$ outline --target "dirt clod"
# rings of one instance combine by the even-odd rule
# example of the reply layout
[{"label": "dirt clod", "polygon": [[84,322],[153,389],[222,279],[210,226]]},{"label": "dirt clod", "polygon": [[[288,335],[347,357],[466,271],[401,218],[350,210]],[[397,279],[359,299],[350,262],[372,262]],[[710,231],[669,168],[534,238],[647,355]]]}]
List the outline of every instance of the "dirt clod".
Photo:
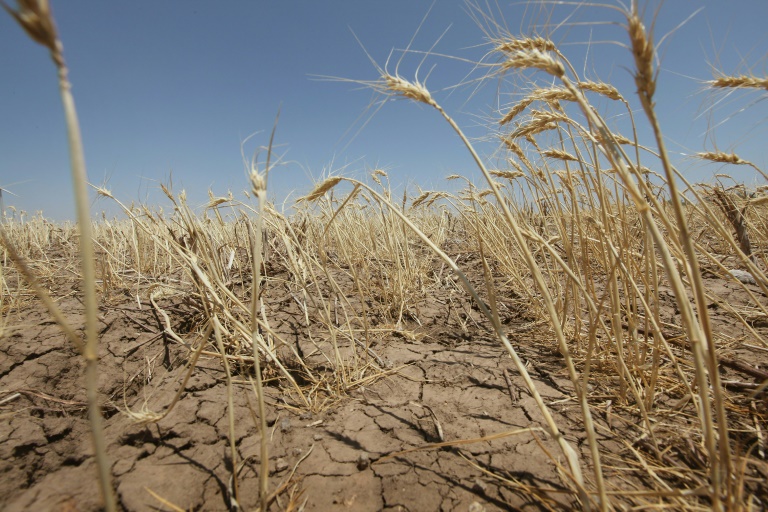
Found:
[{"label": "dirt clod", "polygon": [[370,465],[370,458],[368,454],[364,452],[358,456],[358,457],[356,465],[357,465],[358,470],[362,471],[363,470],[367,469]]}]

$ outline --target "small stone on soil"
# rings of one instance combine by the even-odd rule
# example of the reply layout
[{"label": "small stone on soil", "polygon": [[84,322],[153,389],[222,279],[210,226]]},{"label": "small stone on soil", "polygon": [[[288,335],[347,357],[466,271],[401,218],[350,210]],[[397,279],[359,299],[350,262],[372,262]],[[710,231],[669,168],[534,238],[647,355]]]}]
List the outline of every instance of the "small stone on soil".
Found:
[{"label": "small stone on soil", "polygon": [[474,502],[470,504],[468,508],[468,512],[486,512],[486,508],[481,504],[478,502]]},{"label": "small stone on soil", "polygon": [[275,471],[277,472],[281,472],[287,469],[288,467],[288,463],[282,458],[278,458],[275,463]]},{"label": "small stone on soil", "polygon": [[485,494],[487,490],[487,484],[481,480],[479,479],[475,479],[472,486],[472,490],[476,493],[480,493]]}]

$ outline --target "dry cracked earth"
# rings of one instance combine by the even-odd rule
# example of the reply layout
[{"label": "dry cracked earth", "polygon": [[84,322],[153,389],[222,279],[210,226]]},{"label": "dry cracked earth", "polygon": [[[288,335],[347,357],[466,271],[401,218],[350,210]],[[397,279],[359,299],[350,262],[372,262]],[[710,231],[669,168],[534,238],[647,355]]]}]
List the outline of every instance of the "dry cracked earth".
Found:
[{"label": "dry cracked earth", "polygon": [[[392,331],[372,348],[386,365],[387,372],[344,393],[316,392],[317,408],[302,411],[278,386],[266,383],[270,491],[279,491],[269,510],[287,509],[377,511],[468,511],[568,509],[575,505],[574,496],[562,486],[554,460],[562,462],[558,447],[544,432],[523,430],[544,427],[542,416],[510,359],[472,308],[465,309],[472,318],[448,318],[436,292],[421,309],[422,325],[403,335]],[[171,510],[170,503],[183,510],[229,510],[233,504],[225,375],[220,358],[202,355],[178,402],[167,417],[151,425],[136,424],[122,409],[164,411],[180,386],[189,352],[182,346],[167,341],[149,303],[113,299],[100,307],[100,383],[106,438],[117,497],[123,510]],[[100,510],[100,502],[83,389],[84,362],[41,306],[32,300],[27,308],[13,315],[0,344],[0,510]],[[507,309],[507,327],[538,388],[570,443],[589,461],[581,417],[562,360],[541,326],[531,322],[512,303]],[[260,434],[252,413],[256,403],[249,383],[236,371],[233,397],[238,464],[237,497],[244,511],[258,507]],[[619,404],[595,409],[601,452],[628,458],[625,440],[637,439],[636,418]],[[695,418],[676,416],[657,432],[674,464],[696,465],[700,453],[680,439],[679,428],[687,428]],[[606,476],[613,489],[646,486],[641,479],[622,476],[615,459],[607,459]],[[298,308],[285,307],[271,319],[277,332],[290,333],[301,316]],[[72,325],[82,325],[83,311],[75,290],[58,301]],[[165,299],[164,305],[180,333],[188,317],[183,300]],[[765,464],[749,467],[750,489],[765,500]],[[734,346],[730,356],[758,368],[765,354]],[[760,380],[735,369],[723,368],[727,380],[753,382]],[[441,441],[469,440],[504,433],[504,437],[453,446],[438,446]],[[739,293],[734,285],[709,278],[731,295]],[[658,400],[676,403],[681,399],[671,391]],[[728,400],[739,404],[744,391],[733,390]],[[594,390],[593,403],[604,403],[599,387]],[[758,401],[759,416],[765,421],[765,403]],[[732,322],[725,312],[719,321]]]}]

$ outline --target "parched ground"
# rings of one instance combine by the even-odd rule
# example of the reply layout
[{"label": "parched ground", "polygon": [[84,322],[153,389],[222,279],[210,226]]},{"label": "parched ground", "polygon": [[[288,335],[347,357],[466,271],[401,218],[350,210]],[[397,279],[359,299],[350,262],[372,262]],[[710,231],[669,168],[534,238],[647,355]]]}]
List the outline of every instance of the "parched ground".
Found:
[{"label": "parched ground", "polygon": [[[556,444],[541,430],[543,418],[510,359],[474,309],[465,308],[464,327],[460,326],[461,315],[447,315],[444,297],[434,293],[420,308],[422,325],[385,335],[373,348],[388,371],[346,393],[317,389],[318,406],[311,410],[296,408],[295,400],[267,381],[266,385],[270,491],[279,491],[271,509],[340,510],[466,511],[571,509],[576,499],[562,484],[557,465],[565,463]],[[203,354],[174,410],[157,424],[140,425],[119,410],[147,407],[161,413],[171,401],[184,375],[189,350],[166,339],[151,306],[126,297],[100,307],[100,393],[103,398],[106,435],[118,501],[125,510],[171,510],[170,504],[185,510],[228,510],[232,486],[225,374],[220,358]],[[0,345],[0,510],[98,510],[100,502],[86,412],[82,360],[42,307],[32,300],[28,308],[12,314]],[[581,415],[560,357],[541,324],[532,323],[512,304],[503,310],[509,334],[568,441],[590,461]],[[595,386],[591,395],[607,480],[612,491],[650,489],[653,483],[630,471],[642,469],[632,453],[647,450],[630,407],[612,400],[603,384]],[[730,341],[724,353],[737,364],[722,368],[730,410],[742,423],[766,427],[766,393],[750,398],[768,359],[765,347],[755,349],[750,333],[737,322],[725,303],[710,306],[718,327],[728,333]],[[257,406],[249,383],[235,370],[234,405],[239,470],[238,497],[244,510],[257,508],[261,437],[252,412]],[[658,402],[669,411],[659,416],[656,433],[668,463],[706,474],[700,448],[682,435],[697,424],[692,407],[678,389],[665,385]],[[746,489],[758,507],[767,505],[765,456],[757,430],[740,434],[743,444],[751,446],[754,460],[745,468]],[[297,306],[277,295],[266,300],[286,307],[269,309],[273,328],[288,335],[302,319]],[[737,285],[710,274],[706,280],[733,306],[745,300]],[[75,290],[58,300],[72,325],[82,325],[82,307]],[[165,299],[164,306],[180,333],[187,318],[183,298]],[[503,433],[508,436],[454,446],[433,446],[443,441],[470,440]],[[752,325],[765,339],[767,321],[758,318]],[[663,480],[675,482],[663,469],[655,468]],[[670,306],[666,320],[674,324],[675,312]]]}]

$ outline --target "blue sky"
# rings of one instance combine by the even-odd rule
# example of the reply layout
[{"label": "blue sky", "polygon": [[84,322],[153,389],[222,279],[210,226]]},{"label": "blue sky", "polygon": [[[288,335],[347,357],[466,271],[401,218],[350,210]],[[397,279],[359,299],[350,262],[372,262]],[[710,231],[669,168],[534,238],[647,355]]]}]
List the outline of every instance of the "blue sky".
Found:
[{"label": "blue sky", "polygon": [[[267,141],[278,107],[282,110],[276,139],[287,163],[270,175],[270,196],[277,200],[308,191],[326,169],[357,177],[378,166],[388,170],[396,190],[417,184],[428,190],[450,188],[443,178],[453,172],[479,178],[470,158],[444,121],[431,109],[405,101],[389,102],[359,131],[370,115],[371,92],[352,83],[317,80],[320,75],[362,80],[376,80],[376,72],[352,31],[375,61],[383,63],[393,48],[406,48],[432,2],[412,0],[364,1],[151,1],[113,2],[86,0],[51,3],[64,47],[82,128],[90,182],[106,184],[120,200],[165,204],[157,186],[172,174],[175,191],[185,189],[192,205],[204,204],[209,187],[218,196],[230,190],[239,198],[247,183],[240,152],[241,141],[260,131],[245,147],[247,155]],[[703,10],[664,40],[657,103],[665,135],[678,166],[695,182],[708,179],[721,168],[700,165],[683,155],[715,148],[706,127],[717,124],[714,141],[720,150],[732,151],[766,169],[768,164],[765,93],[713,95],[700,82],[712,78],[712,65],[727,73],[767,74],[768,4],[765,0],[669,0],[662,5],[656,28],[657,41],[703,6]],[[5,204],[59,221],[75,217],[63,117],[54,68],[45,50],[30,41],[5,13],[0,14],[0,185],[17,195],[4,194]],[[630,98],[634,92],[628,49],[604,41],[627,42],[626,33],[615,23],[621,16],[606,8],[564,6],[554,8],[551,21],[569,20],[552,33],[540,8],[527,2],[491,3],[496,18],[516,34],[550,33],[578,70],[589,78],[610,81]],[[475,138],[491,133],[483,124],[499,107],[498,82],[492,80],[477,90],[475,82],[453,89],[449,87],[478,74],[467,62],[431,55],[422,67],[422,77],[434,67],[427,84],[435,97]],[[461,1],[437,0],[411,48],[426,51],[448,30],[432,51],[478,61],[486,52],[484,35]],[[401,65],[400,75],[411,78],[422,57],[408,54]],[[107,200],[93,202],[94,213],[117,211]],[[755,183],[752,173],[740,170],[736,177]],[[650,3],[647,15],[649,22],[657,3]],[[519,97],[504,95],[503,105]]]}]

